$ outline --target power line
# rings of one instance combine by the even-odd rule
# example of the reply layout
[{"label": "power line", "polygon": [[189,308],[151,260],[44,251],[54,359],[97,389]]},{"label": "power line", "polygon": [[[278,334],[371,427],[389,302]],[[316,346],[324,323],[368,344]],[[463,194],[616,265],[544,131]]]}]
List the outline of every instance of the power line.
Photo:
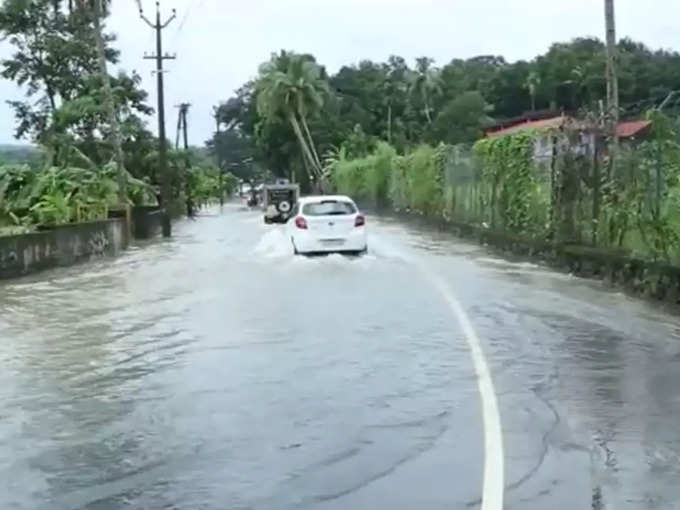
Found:
[{"label": "power line", "polygon": [[[190,4],[185,13],[174,35],[172,43],[173,45],[177,43],[184,27],[187,22],[194,7],[196,7],[196,2],[199,0],[192,0],[191,4]],[[200,4],[198,4],[199,10],[204,4],[206,0],[200,0]]]},{"label": "power line", "polygon": [[195,5],[197,0],[192,0],[191,4],[189,6],[185,12],[184,16],[182,18],[176,31],[176,36],[181,32],[189,17],[192,10]]},{"label": "power line", "polygon": [[[669,108],[668,102],[675,106],[680,99],[678,96],[680,89],[677,89],[655,95],[655,96],[624,104],[620,106],[622,113],[629,115],[636,115],[650,108],[658,108],[664,106],[665,110]],[[668,99],[667,105],[663,105],[663,104],[664,99]]]}]

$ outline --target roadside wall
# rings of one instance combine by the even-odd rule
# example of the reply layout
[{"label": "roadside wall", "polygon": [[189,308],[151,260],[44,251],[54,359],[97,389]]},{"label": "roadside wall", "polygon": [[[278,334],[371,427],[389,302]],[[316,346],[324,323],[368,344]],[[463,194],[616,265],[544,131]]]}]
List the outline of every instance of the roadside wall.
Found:
[{"label": "roadside wall", "polygon": [[44,231],[16,236],[0,237],[0,279],[17,277],[53,267],[70,265],[95,258],[110,255],[115,255],[126,248],[127,244],[125,233],[125,219],[115,218],[109,220],[60,226]]},{"label": "roadside wall", "polygon": [[620,288],[633,295],[665,302],[676,305],[680,304],[680,267],[664,263],[633,257],[624,252],[575,244],[563,244],[523,237],[505,232],[492,230],[467,224],[448,221],[442,221],[439,226],[461,237],[472,237],[481,244],[490,246],[508,255],[526,256],[542,260],[552,266],[569,272],[578,276],[600,279],[609,284]]}]

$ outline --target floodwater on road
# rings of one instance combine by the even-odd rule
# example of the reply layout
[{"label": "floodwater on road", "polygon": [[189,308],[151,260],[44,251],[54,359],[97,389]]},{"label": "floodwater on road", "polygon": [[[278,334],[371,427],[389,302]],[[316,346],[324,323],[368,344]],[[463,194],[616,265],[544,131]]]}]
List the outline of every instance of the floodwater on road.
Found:
[{"label": "floodwater on road", "polygon": [[478,508],[482,495],[484,440],[477,380],[465,339],[447,303],[419,268],[425,267],[459,298],[480,338],[493,377],[503,432],[505,471],[505,509],[680,509],[680,320],[651,305],[605,289],[599,283],[575,278],[530,263],[505,260],[482,248],[440,232],[388,218],[369,217],[369,253],[363,257],[295,257],[281,226],[265,226],[259,214],[231,205],[176,224],[174,238],[132,248],[122,256],[0,284],[0,509],[147,509],[431,509]]}]

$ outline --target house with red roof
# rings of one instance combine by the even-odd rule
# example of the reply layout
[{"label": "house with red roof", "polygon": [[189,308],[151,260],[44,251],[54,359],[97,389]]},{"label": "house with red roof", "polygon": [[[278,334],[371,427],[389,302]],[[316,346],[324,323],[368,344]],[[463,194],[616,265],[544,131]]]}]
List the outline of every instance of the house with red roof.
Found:
[{"label": "house with red roof", "polygon": [[[536,141],[534,151],[534,158],[537,163],[547,162],[553,157],[553,145],[563,143],[567,140],[567,131],[571,131],[570,146],[570,152],[578,154],[593,154],[597,137],[602,135],[602,127],[589,125],[584,121],[565,115],[552,113],[535,116],[530,114],[501,122],[486,128],[483,135],[487,138],[495,138],[526,130],[530,130],[536,133]],[[616,129],[618,137],[622,142],[633,142],[647,135],[651,129],[651,121],[647,120],[620,121]],[[558,132],[563,132],[565,136],[559,137]]]},{"label": "house with red roof", "polygon": [[[563,115],[557,115],[547,118],[535,119],[519,117],[510,123],[506,122],[501,123],[488,127],[484,131],[485,137],[489,138],[501,136],[524,130],[535,130],[539,131],[557,128],[558,129],[570,126],[577,126],[579,122],[571,117]],[[635,139],[645,135],[651,129],[651,121],[647,120],[634,120],[630,121],[622,121],[617,126],[617,134],[620,139]]]}]

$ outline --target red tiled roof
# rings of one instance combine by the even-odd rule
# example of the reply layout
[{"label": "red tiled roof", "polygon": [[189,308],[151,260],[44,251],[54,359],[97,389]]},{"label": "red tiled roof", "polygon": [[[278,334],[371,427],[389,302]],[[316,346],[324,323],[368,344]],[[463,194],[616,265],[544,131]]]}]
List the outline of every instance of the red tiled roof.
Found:
[{"label": "red tiled roof", "polygon": [[566,118],[567,117],[561,116],[551,118],[520,123],[509,127],[487,133],[487,137],[494,137],[506,135],[514,132],[532,129],[543,129],[559,127],[565,122]]},{"label": "red tiled roof", "polygon": [[[551,118],[533,121],[529,121],[521,123],[495,131],[488,131],[486,134],[487,137],[494,137],[503,136],[515,132],[525,130],[535,129],[560,128],[568,119],[569,117],[561,116]],[[639,120],[635,121],[628,121],[620,122],[617,127],[617,135],[621,138],[626,138],[635,136],[640,134],[651,125],[651,121],[647,120]]]},{"label": "red tiled roof", "polygon": [[639,120],[637,121],[630,121],[620,122],[617,127],[617,133],[618,137],[623,138],[631,137],[636,135],[647,128],[651,125],[651,121],[647,120]]}]

